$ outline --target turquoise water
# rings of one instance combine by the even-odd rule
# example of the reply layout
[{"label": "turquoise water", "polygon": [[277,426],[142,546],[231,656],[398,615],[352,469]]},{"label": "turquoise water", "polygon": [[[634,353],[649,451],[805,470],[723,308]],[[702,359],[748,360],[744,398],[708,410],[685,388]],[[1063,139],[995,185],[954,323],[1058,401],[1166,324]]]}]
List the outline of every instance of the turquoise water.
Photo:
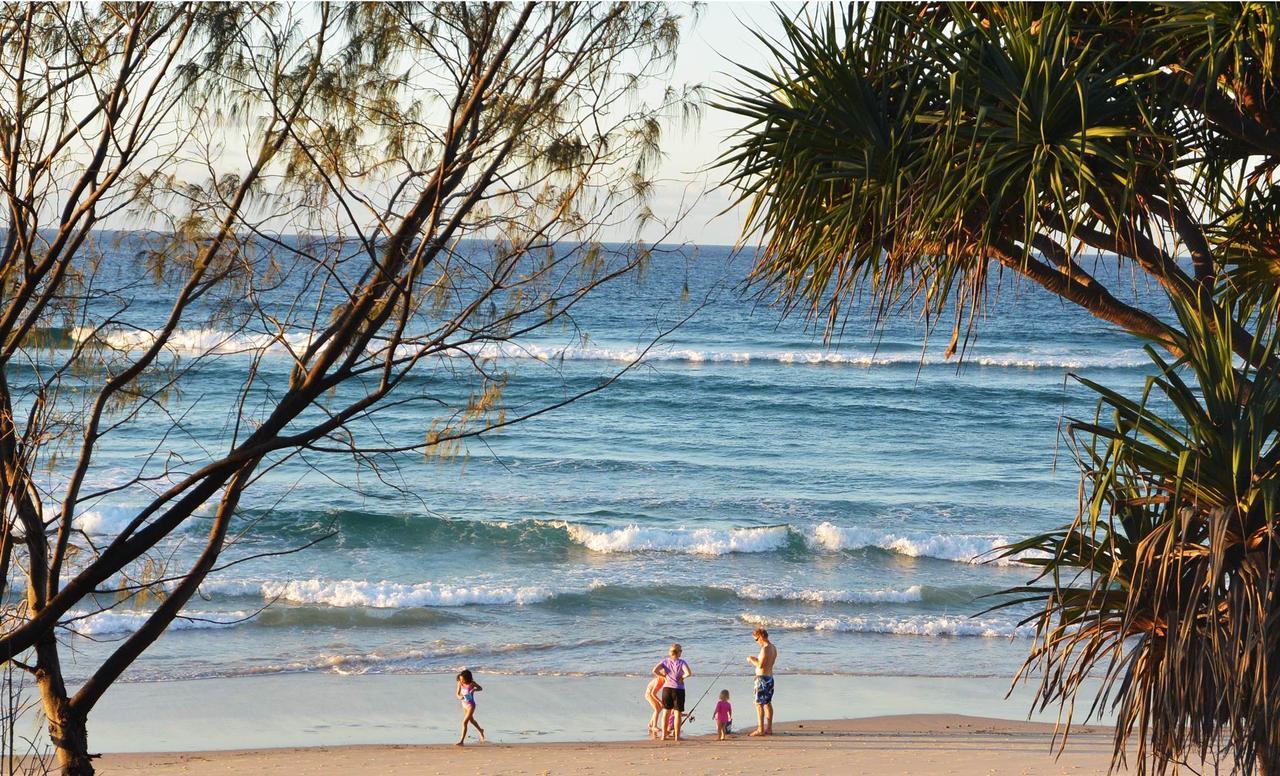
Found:
[{"label": "turquoise water", "polygon": [[[1069,521],[1076,505],[1076,467],[1058,437],[1062,416],[1092,414],[1088,393],[1065,378],[1073,370],[1123,390],[1138,386],[1148,369],[1138,341],[1031,287],[1005,287],[996,297],[962,368],[941,358],[945,334],[922,357],[919,317],[904,313],[873,333],[865,310],[854,310],[841,337],[828,349],[809,327],[741,293],[747,263],[720,246],[657,256],[642,277],[616,282],[582,304],[575,325],[487,356],[511,377],[504,398],[517,411],[581,390],[622,368],[657,333],[690,315],[689,321],[652,349],[649,359],[602,393],[468,445],[466,458],[440,462],[409,454],[383,462],[396,489],[336,458],[286,462],[262,477],[245,501],[226,560],[296,547],[333,532],[334,536],[300,553],[242,563],[211,577],[182,619],[125,676],[142,680],[300,672],[421,673],[470,668],[494,672],[556,674],[644,674],[674,639],[702,674],[715,673],[758,624],[773,631],[783,672],[942,676],[1006,676],[1017,667],[1030,642],[1017,610],[982,615],[987,595],[1030,578],[1025,564],[974,564],[974,558],[1003,543]],[[111,484],[159,443],[187,456],[226,444],[227,411],[245,375],[242,334],[189,380],[168,411],[183,414],[184,435],[160,443],[157,422],[133,425],[107,443],[113,465],[93,470],[94,484]],[[73,674],[82,673],[145,618],[147,606],[129,603],[73,623]],[[78,521],[90,539],[102,542],[133,515],[142,495],[128,490],[85,508]],[[420,441],[432,417],[418,404],[388,411],[378,426],[392,443]],[[464,397],[469,387],[442,363],[409,389]],[[138,291],[137,326],[155,325],[164,288]],[[208,523],[200,516],[167,550],[186,558]],[[194,325],[182,332],[193,349],[229,337]],[[287,360],[267,356],[267,381],[287,379]]]}]

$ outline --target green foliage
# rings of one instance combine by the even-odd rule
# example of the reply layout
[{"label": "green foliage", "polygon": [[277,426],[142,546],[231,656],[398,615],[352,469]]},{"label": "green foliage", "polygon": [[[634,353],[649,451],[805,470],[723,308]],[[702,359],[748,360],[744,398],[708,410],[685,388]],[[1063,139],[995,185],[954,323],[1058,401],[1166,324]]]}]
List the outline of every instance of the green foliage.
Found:
[{"label": "green foliage", "polygon": [[1077,380],[1099,396],[1097,418],[1071,421],[1066,432],[1080,463],[1083,479],[1081,512],[1069,526],[1007,547],[1005,555],[1032,553],[1025,561],[1041,568],[1037,582],[1013,590],[1015,603],[1036,602],[1044,607],[1034,618],[1038,639],[1023,671],[1038,676],[1040,705],[1071,704],[1092,679],[1103,683],[1090,711],[1116,706],[1116,752],[1119,757],[1136,731],[1140,773],[1146,772],[1148,751],[1153,772],[1164,773],[1189,756],[1229,760],[1238,771],[1251,773],[1256,761],[1274,768],[1280,747],[1280,533],[1280,365],[1274,357],[1280,341],[1275,324],[1278,305],[1273,301],[1260,309],[1262,368],[1235,359],[1229,328],[1203,320],[1195,310],[1179,304],[1179,321],[1186,328],[1185,357],[1171,363],[1147,348],[1157,370],[1139,399],[1131,399],[1088,379]]},{"label": "green foliage", "polygon": [[[920,301],[929,316],[955,316],[954,334],[964,333],[983,305],[992,261],[1128,329],[1172,343],[1154,314],[1122,304],[1077,261],[1083,250],[1111,254],[1186,300],[1223,283],[1236,265],[1275,265],[1274,209],[1280,198],[1269,182],[1280,161],[1280,113],[1260,107],[1277,99],[1275,9],[1263,4],[880,4],[783,20],[782,40],[762,39],[774,59],[772,71],[745,69],[737,88],[722,95],[719,107],[741,117],[744,125],[721,161],[729,182],[751,206],[746,235],[760,238],[763,249],[753,275],[759,286],[836,328],[851,299],[866,291],[883,313],[908,300]],[[1179,253],[1192,256],[1194,278],[1174,259]]]},{"label": "green foliage", "polygon": [[[1102,680],[1090,711],[1116,704],[1116,762],[1137,737],[1140,772],[1165,773],[1194,758],[1227,762],[1240,772],[1280,773],[1280,550],[1275,533],[1280,502],[1280,334],[1280,191],[1273,184],[1280,160],[1280,12],[1270,3],[855,4],[782,18],[781,39],[761,39],[773,59],[771,69],[746,69],[718,106],[741,117],[742,128],[721,160],[728,181],[750,207],[745,237],[762,243],[752,279],[760,290],[838,330],[855,300],[869,299],[880,318],[909,303],[952,326],[949,354],[972,336],[987,295],[1007,273],[1030,281],[1112,323],[1147,338],[1157,373],[1137,400],[1081,378],[1099,397],[1099,416],[1068,427],[1083,473],[1081,511],[1071,526],[1008,547],[1008,555],[1030,552],[1042,576],[1014,592],[1012,603],[1038,602],[1037,641],[1024,671],[1039,678],[1038,701],[1072,711],[1078,694]],[[1166,291],[1177,320],[1162,307],[1142,310],[1091,275],[1083,258],[1090,254],[1107,258]]]}]

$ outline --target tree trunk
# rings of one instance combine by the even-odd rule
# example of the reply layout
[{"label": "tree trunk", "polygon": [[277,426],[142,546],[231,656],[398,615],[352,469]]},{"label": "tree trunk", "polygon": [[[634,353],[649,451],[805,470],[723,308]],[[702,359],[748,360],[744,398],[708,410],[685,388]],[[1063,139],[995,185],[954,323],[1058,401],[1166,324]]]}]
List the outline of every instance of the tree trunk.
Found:
[{"label": "tree trunk", "polygon": [[88,749],[86,716],[70,702],[61,670],[56,640],[51,634],[42,638],[35,648],[37,659],[36,679],[48,724],[50,739],[54,747],[60,772],[65,776],[92,776],[94,769]]},{"label": "tree trunk", "polygon": [[88,751],[86,719],[68,703],[56,705],[59,710],[56,717],[47,699],[45,705],[51,742],[53,742],[60,772],[65,776],[92,776],[94,772],[91,756]]}]

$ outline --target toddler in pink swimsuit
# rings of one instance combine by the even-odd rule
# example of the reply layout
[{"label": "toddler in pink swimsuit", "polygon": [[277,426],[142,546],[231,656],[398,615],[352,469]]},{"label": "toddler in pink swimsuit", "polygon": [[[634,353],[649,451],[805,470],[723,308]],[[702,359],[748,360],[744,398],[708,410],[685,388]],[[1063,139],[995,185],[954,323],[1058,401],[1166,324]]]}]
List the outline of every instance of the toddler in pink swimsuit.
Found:
[{"label": "toddler in pink swimsuit", "polygon": [[729,690],[722,690],[719,695],[719,700],[714,710],[713,717],[716,723],[719,740],[724,740],[727,734],[731,733],[732,713],[732,709],[729,699]]}]

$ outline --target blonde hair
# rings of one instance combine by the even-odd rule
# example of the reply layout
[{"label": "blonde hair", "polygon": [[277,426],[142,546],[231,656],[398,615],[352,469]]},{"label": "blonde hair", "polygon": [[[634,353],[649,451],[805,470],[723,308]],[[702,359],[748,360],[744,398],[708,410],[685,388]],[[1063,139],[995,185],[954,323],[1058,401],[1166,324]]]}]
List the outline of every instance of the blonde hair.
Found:
[{"label": "blonde hair", "polygon": [[673,655],[678,656],[682,654],[682,646],[678,643],[673,643],[669,649],[669,653]]}]

